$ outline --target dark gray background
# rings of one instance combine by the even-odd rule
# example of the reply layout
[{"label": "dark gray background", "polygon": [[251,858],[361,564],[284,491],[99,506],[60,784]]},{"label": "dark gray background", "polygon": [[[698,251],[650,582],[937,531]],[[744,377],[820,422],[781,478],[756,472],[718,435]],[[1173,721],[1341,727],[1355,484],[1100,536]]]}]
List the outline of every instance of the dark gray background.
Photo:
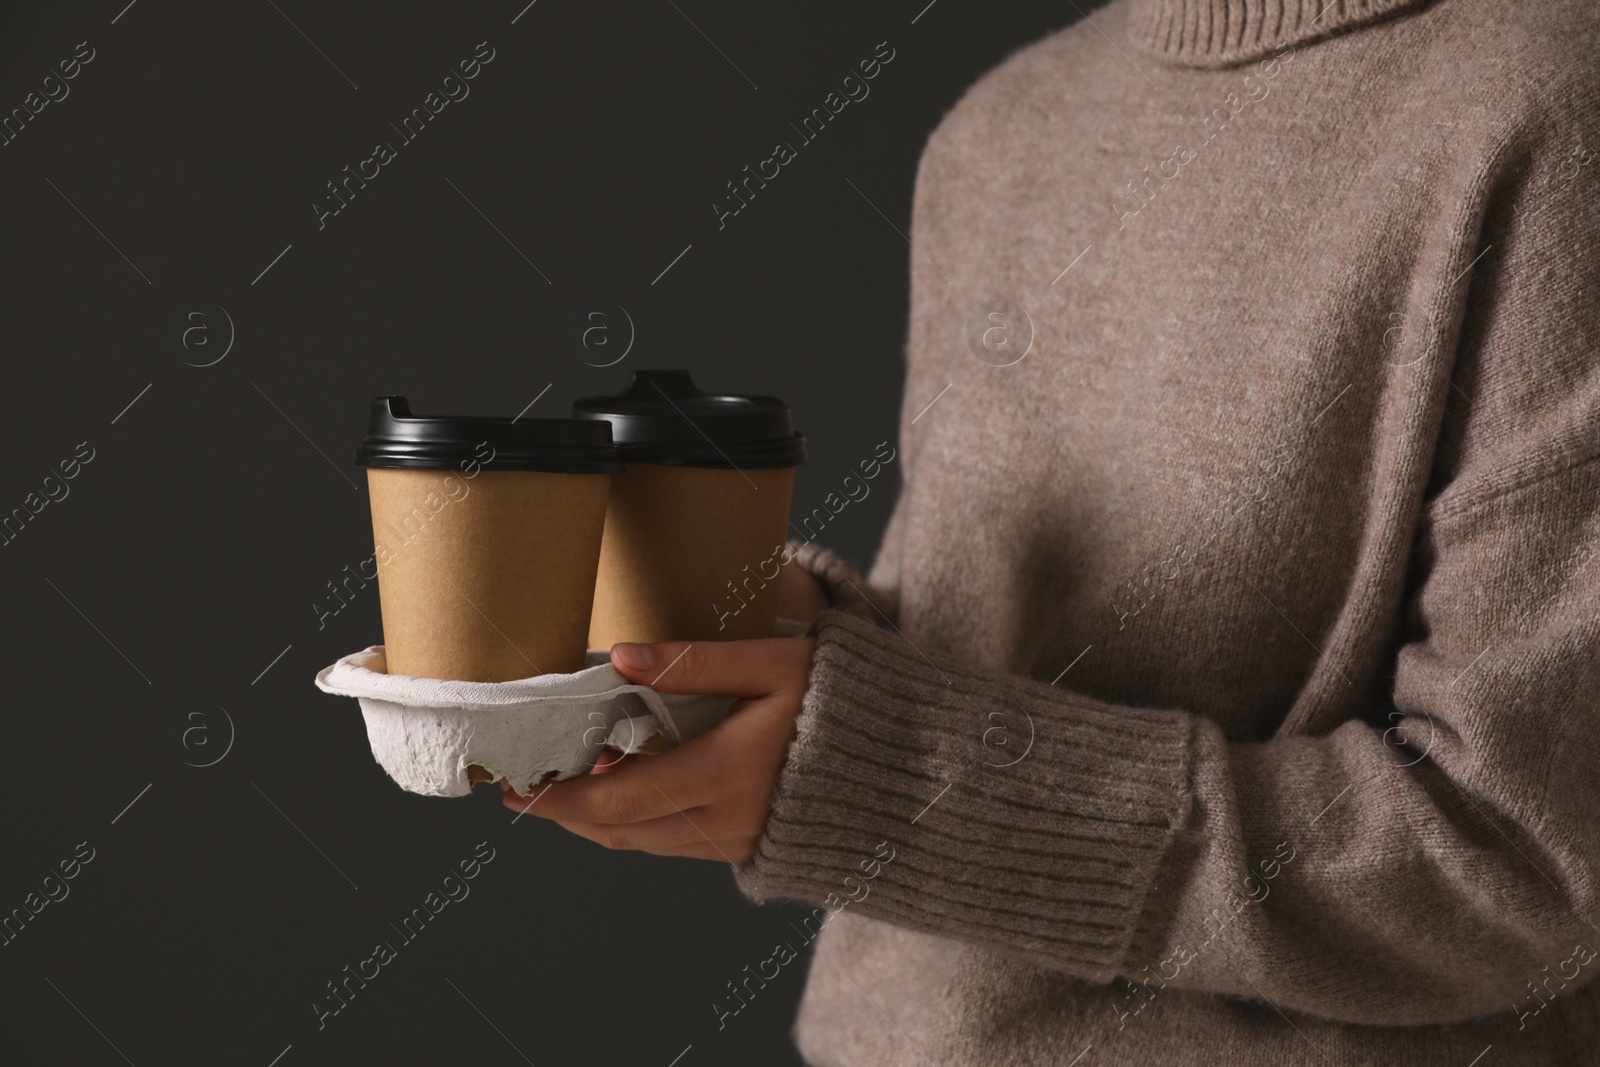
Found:
[{"label": "dark gray background", "polygon": [[[806,511],[897,429],[910,250],[904,239],[916,162],[929,131],[971,81],[1014,48],[1078,17],[1074,6],[1034,0],[748,5],[717,0],[347,5],[99,0],[9,9],[0,33],[0,113],[9,112],[84,40],[97,55],[0,155],[6,403],[0,514],[9,514],[85,441],[95,457],[0,553],[7,627],[9,738],[0,916],[19,906],[82,841],[96,856],[0,953],[0,1059],[9,1064],[434,1062],[707,1064],[796,1063],[787,1035],[806,966],[798,961],[720,1032],[711,1005],[745,966],[766,958],[800,909],[749,907],[725,866],[608,852],[531,817],[513,825],[493,788],[454,803],[402,793],[371,759],[357,706],[313,689],[314,671],[381,638],[375,585],[319,629],[314,603],[372,549],[364,481],[350,461],[372,394],[402,392],[420,412],[514,414],[550,386],[528,415],[561,415],[574,397],[619,389],[635,367],[688,366],[706,386],[786,397],[813,446],[795,500]],[[863,101],[851,105],[720,233],[711,204],[746,163],[753,165],[883,40],[897,50]],[[346,964],[353,966],[485,839],[496,860],[320,1032],[311,1004]],[[570,340],[573,317],[592,299],[626,308],[637,339],[620,365],[595,370]],[[483,40],[497,56],[413,143],[401,147],[389,129]],[[832,523],[822,540],[866,564],[892,505],[893,475]],[[395,141],[399,156],[320,232],[312,204],[379,140]],[[173,323],[206,306],[232,317],[234,347],[213,367],[228,330],[211,310],[208,349],[181,347]]]}]

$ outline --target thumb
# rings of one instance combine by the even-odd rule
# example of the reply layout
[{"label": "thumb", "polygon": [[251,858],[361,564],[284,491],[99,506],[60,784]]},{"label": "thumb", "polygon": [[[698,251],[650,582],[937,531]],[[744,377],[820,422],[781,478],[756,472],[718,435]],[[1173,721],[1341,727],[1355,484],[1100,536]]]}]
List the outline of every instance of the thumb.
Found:
[{"label": "thumb", "polygon": [[798,669],[802,678],[810,657],[805,642],[792,639],[772,638],[740,641],[668,642],[650,644],[620,643],[611,647],[611,663],[628,680],[668,693],[759,697],[780,690]]}]

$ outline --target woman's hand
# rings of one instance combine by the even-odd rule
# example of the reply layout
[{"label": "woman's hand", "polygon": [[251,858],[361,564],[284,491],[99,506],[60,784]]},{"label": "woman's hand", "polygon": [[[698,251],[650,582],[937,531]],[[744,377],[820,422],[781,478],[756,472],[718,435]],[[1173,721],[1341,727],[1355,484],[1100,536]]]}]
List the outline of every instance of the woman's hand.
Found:
[{"label": "woman's hand", "polygon": [[627,678],[665,693],[713,694],[740,697],[726,718],[701,735],[661,755],[624,758],[589,776],[534,787],[530,796],[519,796],[503,784],[507,808],[553,820],[564,828],[607,847],[744,864],[753,859],[808,682],[816,640],[804,637],[723,642],[618,644],[611,651],[612,665]]},{"label": "woman's hand", "polygon": [[819,581],[809,572],[791,560],[782,567],[779,582],[778,615],[782,618],[795,620],[809,625],[824,610],[830,606],[829,595]]}]

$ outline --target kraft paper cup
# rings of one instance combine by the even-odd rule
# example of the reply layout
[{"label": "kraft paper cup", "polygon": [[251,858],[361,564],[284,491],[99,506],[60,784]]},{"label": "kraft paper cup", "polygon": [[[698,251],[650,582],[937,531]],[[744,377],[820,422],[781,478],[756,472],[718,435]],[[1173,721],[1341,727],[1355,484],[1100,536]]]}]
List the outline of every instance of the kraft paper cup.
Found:
[{"label": "kraft paper cup", "polygon": [[357,451],[368,472],[387,673],[427,678],[492,682],[583,670],[610,480],[621,467],[606,429],[572,420],[520,420],[462,416],[413,417],[402,397],[375,398],[371,431]]},{"label": "kraft paper cup", "polygon": [[628,391],[578,401],[574,417],[608,421],[626,467],[611,483],[588,640],[591,647],[604,650],[617,642],[733,640],[772,636],[777,615],[778,569],[782,563],[796,466],[807,460],[805,438],[794,430],[789,408],[774,397],[703,393],[684,371],[638,371]]},{"label": "kraft paper cup", "polygon": [[741,471],[629,463],[625,474],[614,478],[606,517],[589,639],[594,648],[608,648],[617,641],[730,640],[771,636],[777,616],[777,568],[782,562],[794,475],[793,468]]}]

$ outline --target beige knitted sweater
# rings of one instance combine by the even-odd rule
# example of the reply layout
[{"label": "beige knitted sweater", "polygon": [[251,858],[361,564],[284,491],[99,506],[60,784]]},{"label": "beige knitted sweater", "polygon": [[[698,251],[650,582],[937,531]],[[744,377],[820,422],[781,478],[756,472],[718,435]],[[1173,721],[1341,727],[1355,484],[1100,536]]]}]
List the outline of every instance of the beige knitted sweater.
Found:
[{"label": "beige knitted sweater", "polygon": [[838,605],[819,619],[815,672],[746,892],[820,907],[785,947],[799,950],[821,926],[795,1037],[815,1065],[1544,1065],[1600,1062],[1600,360],[1600,4],[1584,0],[1119,0],[1013,57],[971,89],[931,138],[918,173],[911,239],[912,304],[899,450],[904,486],[869,581],[813,543],[799,554]]}]

